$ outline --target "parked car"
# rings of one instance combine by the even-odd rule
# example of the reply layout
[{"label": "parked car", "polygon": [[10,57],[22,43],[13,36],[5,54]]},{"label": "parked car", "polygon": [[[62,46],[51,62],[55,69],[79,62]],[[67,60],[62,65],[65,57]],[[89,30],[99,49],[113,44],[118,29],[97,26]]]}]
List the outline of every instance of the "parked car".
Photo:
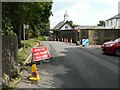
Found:
[{"label": "parked car", "polygon": [[102,51],[105,53],[110,54],[114,54],[118,56],[120,56],[120,38],[117,38],[117,39],[106,42],[101,45]]}]

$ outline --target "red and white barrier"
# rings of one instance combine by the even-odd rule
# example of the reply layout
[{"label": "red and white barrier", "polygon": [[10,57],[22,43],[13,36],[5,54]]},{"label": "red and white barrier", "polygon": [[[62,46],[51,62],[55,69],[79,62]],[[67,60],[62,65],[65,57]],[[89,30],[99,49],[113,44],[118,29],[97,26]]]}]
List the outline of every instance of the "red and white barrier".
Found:
[{"label": "red and white barrier", "polygon": [[50,54],[47,47],[46,46],[42,46],[40,47],[32,48],[31,50],[32,52],[34,61],[38,61],[48,59],[50,58]]}]

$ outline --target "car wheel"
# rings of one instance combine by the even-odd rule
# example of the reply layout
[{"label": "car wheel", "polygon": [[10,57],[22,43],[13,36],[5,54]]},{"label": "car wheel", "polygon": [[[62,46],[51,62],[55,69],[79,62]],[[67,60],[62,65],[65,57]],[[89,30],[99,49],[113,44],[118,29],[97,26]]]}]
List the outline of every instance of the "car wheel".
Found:
[{"label": "car wheel", "polygon": [[115,54],[118,56],[120,56],[120,49],[116,49]]}]

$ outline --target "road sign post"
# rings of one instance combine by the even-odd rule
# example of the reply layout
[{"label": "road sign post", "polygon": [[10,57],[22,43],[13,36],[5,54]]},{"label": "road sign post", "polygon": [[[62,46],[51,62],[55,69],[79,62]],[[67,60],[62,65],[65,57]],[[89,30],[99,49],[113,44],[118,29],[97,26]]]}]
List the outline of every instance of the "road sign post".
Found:
[{"label": "road sign post", "polygon": [[29,25],[27,25],[23,24],[23,31],[24,43],[24,53],[25,51],[25,30],[29,28]]},{"label": "road sign post", "polygon": [[24,42],[24,53],[25,51],[25,25],[23,23],[23,30]]}]

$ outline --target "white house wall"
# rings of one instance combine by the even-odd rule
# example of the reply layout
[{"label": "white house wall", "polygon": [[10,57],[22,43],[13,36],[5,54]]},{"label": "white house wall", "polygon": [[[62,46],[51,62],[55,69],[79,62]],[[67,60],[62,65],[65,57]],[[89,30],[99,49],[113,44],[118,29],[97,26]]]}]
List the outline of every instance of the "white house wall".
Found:
[{"label": "white house wall", "polygon": [[120,19],[117,19],[117,23],[116,24],[116,19],[111,19],[107,21],[107,27],[111,27],[112,28],[116,27],[116,28],[120,27]]},{"label": "white house wall", "polygon": [[117,24],[118,28],[120,28],[120,20],[119,18]]},{"label": "white house wall", "polygon": [[116,24],[116,19],[113,19],[112,22],[112,26],[115,27],[117,23]]},{"label": "white house wall", "polygon": [[[69,24],[65,24],[60,30],[62,30],[73,29]],[[69,27],[67,29],[64,27]]]},{"label": "white house wall", "polygon": [[108,20],[107,22],[107,26],[110,27],[111,25],[111,20]]}]

